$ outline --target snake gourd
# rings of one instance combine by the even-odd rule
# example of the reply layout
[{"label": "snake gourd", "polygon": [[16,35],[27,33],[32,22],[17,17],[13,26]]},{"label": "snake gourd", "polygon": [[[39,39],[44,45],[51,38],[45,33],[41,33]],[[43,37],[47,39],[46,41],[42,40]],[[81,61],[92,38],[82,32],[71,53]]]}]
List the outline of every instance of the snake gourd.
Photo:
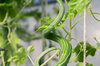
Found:
[{"label": "snake gourd", "polygon": [[[53,33],[49,32],[53,27],[55,24],[59,23],[62,18],[64,14],[64,8],[65,10],[62,0],[57,0],[57,2],[58,2],[60,6],[60,10],[58,15],[56,19],[45,29],[44,29],[42,33],[45,37],[46,38],[50,40],[52,40],[58,43],[59,43],[61,49],[59,57],[59,61],[58,62],[55,66],[66,66],[68,62],[71,55],[72,47],[69,42],[65,39]],[[46,54],[52,50],[48,49],[43,52],[42,53],[42,54],[38,56],[38,57],[35,61],[35,62],[34,66],[41,66],[39,64],[39,60]],[[51,47],[51,49],[52,49],[52,48]]]},{"label": "snake gourd", "polygon": [[[71,47],[70,43],[65,39],[53,33],[48,33],[45,35],[45,38],[49,39],[49,40],[52,40],[60,44],[60,47],[61,47],[61,52],[60,51],[59,62],[55,66],[66,66],[69,60],[70,56],[71,56],[71,49],[73,48]],[[52,50],[46,50],[35,60],[35,66],[39,66],[39,61],[44,55],[47,54],[48,52]],[[56,48],[55,49],[56,49]],[[52,49],[53,50],[53,49]]]},{"label": "snake gourd", "polygon": [[61,52],[60,50],[59,62],[54,66],[66,66],[68,62],[71,55],[71,50],[72,48],[69,42],[65,39],[53,33],[47,33],[49,34],[45,35],[46,38],[54,41],[60,44]]},{"label": "snake gourd", "polygon": [[55,24],[59,23],[59,22],[62,18],[64,14],[65,8],[64,9],[64,5],[62,1],[63,0],[57,0],[58,4],[59,2],[60,9],[59,13],[57,17],[47,28],[43,30],[42,34],[44,34],[48,32],[52,29]]},{"label": "snake gourd", "polygon": [[39,62],[41,58],[49,52],[57,49],[58,48],[53,47],[51,48],[50,48],[46,50],[43,52],[42,52],[41,56],[40,54],[36,60],[35,59],[34,66],[39,66]]}]

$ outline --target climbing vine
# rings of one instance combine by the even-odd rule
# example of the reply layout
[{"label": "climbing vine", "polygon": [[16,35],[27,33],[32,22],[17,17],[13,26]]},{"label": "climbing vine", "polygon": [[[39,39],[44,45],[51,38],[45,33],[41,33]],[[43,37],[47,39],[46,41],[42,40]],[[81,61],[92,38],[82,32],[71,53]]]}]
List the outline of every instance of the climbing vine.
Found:
[{"label": "climbing vine", "polygon": [[[0,0],[0,57],[2,61],[0,66],[11,66],[11,62],[13,62],[15,66],[20,66],[25,63],[25,59],[28,57],[33,66],[44,66],[48,62],[53,59],[58,60],[56,64],[55,62],[55,66],[67,66],[70,60],[71,60],[76,63],[75,66],[83,66],[84,56],[84,41],[78,41],[77,38],[73,38],[72,35],[72,31],[75,26],[85,17],[81,17],[78,21],[73,24],[73,19],[78,15],[80,16],[83,12],[85,8],[87,13],[86,17],[87,16],[92,15],[95,20],[100,21],[100,20],[96,18],[94,14],[100,15],[100,13],[96,13],[92,11],[91,0],[69,0],[71,1],[65,0],[57,0],[58,5],[59,7],[58,9],[55,7],[56,8],[57,16],[56,18],[51,18],[50,16],[42,17],[42,13],[37,10],[37,9],[33,11],[27,12],[22,11],[26,8],[30,7],[30,6],[34,0]],[[32,45],[28,46],[27,50],[27,54],[24,46],[20,45],[20,40],[24,40],[24,41],[28,42],[32,40],[36,40],[38,39],[42,39],[44,44],[43,45],[43,52],[36,58],[34,62],[30,56],[30,52],[31,54],[34,50],[35,51],[33,46]],[[34,32],[40,35],[38,37],[36,34],[32,34],[28,33],[25,29],[23,29],[19,22],[21,20],[23,20],[28,18],[30,17],[34,17],[37,22],[37,23],[34,30]],[[99,49],[100,49],[100,42],[94,36],[94,40],[98,43],[96,43],[96,46],[92,46],[87,40],[86,42],[86,57],[91,56],[95,56],[96,51]],[[44,55],[45,55],[51,51],[53,51],[54,50],[58,50],[51,56],[50,54],[50,58],[49,58],[45,61],[41,62],[41,58],[43,60]],[[77,43],[76,47],[74,48],[72,48],[71,40],[75,40]],[[65,24],[66,20],[69,21],[69,25],[68,23],[69,28],[68,31],[65,27]],[[49,42],[50,43],[48,47],[49,47],[48,49],[44,49],[46,45],[46,40],[45,40],[46,38]],[[61,47],[57,47],[53,45],[52,45],[52,41],[57,42],[60,46]],[[61,31],[58,29],[62,29],[66,34],[67,35],[63,37],[63,35]],[[93,64],[88,62],[86,62],[86,66],[93,66]],[[55,55],[59,56],[59,60],[56,58],[54,58]],[[42,2],[41,4],[43,7],[43,0],[40,2]],[[70,55],[74,54],[74,56],[73,57]],[[67,8],[67,11],[64,9]],[[39,22],[41,23],[39,26]],[[64,4],[65,2],[65,6]]]}]

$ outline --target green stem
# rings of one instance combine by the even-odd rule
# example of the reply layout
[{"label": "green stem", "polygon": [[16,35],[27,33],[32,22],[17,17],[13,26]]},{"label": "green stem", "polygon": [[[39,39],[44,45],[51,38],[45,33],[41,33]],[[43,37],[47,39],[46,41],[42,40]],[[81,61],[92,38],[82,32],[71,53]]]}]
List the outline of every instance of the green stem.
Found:
[{"label": "green stem", "polygon": [[[46,41],[44,37],[44,35],[42,35],[42,52],[45,50],[46,46]],[[40,60],[39,64],[42,64],[44,62],[44,58],[43,56]]]},{"label": "green stem", "polygon": [[5,66],[4,54],[4,51],[1,52],[2,58],[2,62],[3,66]]},{"label": "green stem", "polygon": [[[69,39],[68,39],[70,42],[71,38],[71,24],[72,26],[71,21],[71,15],[69,15]],[[65,2],[69,13],[69,7],[67,1],[68,0],[65,0]],[[66,34],[65,39],[67,36]]]},{"label": "green stem", "polygon": [[[72,26],[71,30],[72,29],[85,17],[82,17]],[[97,13],[93,12],[93,14],[95,14],[100,15],[100,13]],[[91,15],[91,13],[90,13],[85,16],[87,16]]]},{"label": "green stem", "polygon": [[71,16],[69,14],[69,42],[71,39]]},{"label": "green stem", "polygon": [[41,2],[42,14],[43,18],[45,16],[44,13],[44,2],[43,1],[45,0],[40,0]]},{"label": "green stem", "polygon": [[63,30],[67,33],[65,34],[68,34],[68,32],[63,26]]},{"label": "green stem", "polygon": [[59,48],[58,51],[57,51],[48,59],[42,64],[40,65],[43,66],[53,58],[60,50]]},{"label": "green stem", "polygon": [[34,64],[36,64],[33,66],[40,66],[40,64],[39,63],[41,58],[45,55],[51,51],[56,50],[59,48],[53,47],[51,48],[50,48],[41,53],[35,60]]},{"label": "green stem", "polygon": [[0,22],[0,25],[4,25],[5,24],[8,17],[8,11],[7,11],[4,19],[3,22]]},{"label": "green stem", "polygon": [[18,12],[16,16],[9,21],[9,24],[13,22],[13,23],[17,21],[20,17],[22,12],[26,6],[22,6],[24,7]]},{"label": "green stem", "polygon": [[95,17],[91,9],[90,10],[90,11],[92,15],[95,20],[100,21],[100,20]]},{"label": "green stem", "polygon": [[34,66],[34,63],[29,55],[28,56],[28,57],[32,64]]},{"label": "green stem", "polygon": [[85,17],[81,17],[71,28],[72,29]]},{"label": "green stem", "polygon": [[[2,30],[3,30],[3,39],[5,40],[3,46],[2,47],[6,49],[9,47],[8,36],[8,28],[4,28],[4,26]],[[10,64],[10,62],[7,62],[7,61],[9,57],[8,51],[5,51],[3,55],[4,57],[5,66],[9,66]],[[8,50],[9,50],[9,49],[8,48]]]},{"label": "green stem", "polygon": [[69,12],[69,8],[68,5],[67,0],[65,0],[66,5]]},{"label": "green stem", "polygon": [[66,33],[65,39],[69,33],[63,26],[63,29]]}]

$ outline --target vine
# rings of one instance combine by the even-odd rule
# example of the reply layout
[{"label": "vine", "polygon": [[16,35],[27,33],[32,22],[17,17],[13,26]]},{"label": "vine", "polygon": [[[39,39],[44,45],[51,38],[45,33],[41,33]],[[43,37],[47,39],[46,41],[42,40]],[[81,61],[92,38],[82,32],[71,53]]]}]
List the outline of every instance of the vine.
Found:
[{"label": "vine", "polygon": [[[100,21],[99,19],[95,17],[95,13],[96,15],[100,15],[100,13],[96,13],[92,11],[91,6],[90,7],[91,0],[69,0],[71,1],[66,0],[62,1],[63,0],[57,0],[57,1],[59,8],[57,12],[59,12],[57,17],[55,18],[51,18],[49,15],[48,17],[46,12],[46,17],[44,17],[45,13],[44,8],[44,4],[43,6],[44,1],[42,0],[41,1],[41,3],[42,13],[38,12],[38,10],[31,11],[27,13],[28,12],[24,12],[24,9],[33,6],[31,3],[32,2],[34,1],[30,0],[10,0],[6,1],[1,0],[0,3],[0,55],[2,62],[0,66],[8,66],[12,65],[9,63],[14,62],[15,66],[20,66],[20,65],[25,63],[25,59],[28,57],[33,66],[44,66],[44,65],[48,66],[47,62],[48,63],[51,60],[55,59],[58,60],[56,64],[55,62],[55,66],[64,66],[68,65],[69,61],[71,60],[76,63],[75,66],[93,66],[93,64],[86,61],[86,59],[89,55],[91,56],[95,56],[96,51],[100,49],[100,42],[94,36],[94,40],[98,43],[96,43],[96,46],[92,46],[87,40],[86,42],[86,17],[90,15],[92,15],[95,20]],[[38,40],[36,39],[42,39],[43,43],[42,44],[42,53],[36,58],[34,62],[30,55],[34,50],[32,45],[27,47],[27,52],[24,47],[19,44],[21,39],[27,42],[34,40]],[[34,17],[36,19],[37,23],[34,30],[35,34],[31,34],[26,31],[26,29],[23,29],[22,26],[19,21],[22,20],[22,21],[30,17]],[[84,17],[84,41],[78,41],[77,38],[73,38],[72,35],[72,30]],[[45,57],[43,56],[54,50],[58,50],[52,55],[49,54],[50,59],[49,57],[45,62],[44,59]],[[82,13],[84,12],[84,16],[82,17],[73,24],[73,20],[79,13],[79,17]],[[72,44],[71,41],[74,40],[78,43],[75,48],[72,48]],[[61,46],[58,48],[52,44],[52,40],[53,41],[59,44]],[[67,26],[69,26],[68,31],[65,27],[65,22],[66,22],[69,21]],[[62,29],[66,34],[64,37],[63,33],[58,29]],[[55,56],[55,55],[59,56],[59,60],[53,56]],[[47,44],[46,40],[50,42],[49,46]],[[65,11],[65,7],[67,7],[67,11]],[[48,46],[50,48],[46,49],[47,45]],[[41,26],[39,23],[39,18],[40,20]],[[71,55],[74,54],[74,55],[72,58]],[[65,2],[66,5],[64,5],[64,2]],[[58,9],[55,6],[56,10]],[[32,5],[29,6],[30,3]],[[87,9],[87,13],[86,15],[86,11]],[[46,4],[47,2],[47,0],[46,0]],[[47,7],[47,4],[46,5]]]}]

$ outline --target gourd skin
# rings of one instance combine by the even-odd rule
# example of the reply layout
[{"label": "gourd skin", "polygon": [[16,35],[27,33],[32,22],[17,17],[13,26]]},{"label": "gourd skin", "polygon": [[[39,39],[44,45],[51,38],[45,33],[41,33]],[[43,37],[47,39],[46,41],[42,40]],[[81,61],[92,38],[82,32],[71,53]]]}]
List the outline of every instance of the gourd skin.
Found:
[{"label": "gourd skin", "polygon": [[72,46],[70,44],[67,40],[53,33],[47,33],[49,34],[45,35],[45,39],[46,38],[50,40],[52,40],[58,43],[59,43],[61,49],[59,57],[59,62],[54,66],[66,66],[68,62],[71,55]]},{"label": "gourd skin", "polygon": [[[45,35],[45,39],[46,37],[47,39],[52,40],[58,43],[59,43],[61,49],[59,57],[59,62],[54,66],[66,66],[68,62],[71,55],[71,51],[72,47],[69,42],[65,39],[53,33],[48,33]],[[39,56],[38,57],[35,61],[35,65],[33,66],[39,66],[39,60],[46,54],[51,51],[57,49],[55,48],[53,49],[51,48],[46,50]]]},{"label": "gourd skin", "polygon": [[62,1],[63,0],[57,0],[58,4],[59,2],[60,9],[58,10],[60,10],[58,15],[56,19],[45,29],[43,30],[42,34],[46,34],[47,33],[52,29],[55,24],[59,23],[62,18],[64,14],[65,8],[64,9],[64,5]]},{"label": "gourd skin", "polygon": [[[59,3],[60,6],[60,10],[59,13],[57,17],[46,29],[44,29],[42,33],[45,36],[45,38],[47,38],[47,39],[52,40],[56,42],[59,43],[61,51],[60,51],[60,55],[59,55],[59,62],[55,66],[66,66],[69,60],[70,56],[71,56],[72,47],[70,44],[67,40],[53,33],[48,32],[54,27],[55,24],[59,23],[63,16],[64,14],[65,8],[64,8],[64,4],[63,3],[62,0],[57,0],[58,3]],[[34,66],[41,66],[39,65],[39,61],[44,55],[51,51],[48,49],[43,52],[42,52],[42,54],[35,60],[35,65]],[[52,48],[51,49],[52,49]],[[49,51],[48,50],[49,50]],[[48,51],[48,52],[47,51]]]},{"label": "gourd skin", "polygon": [[42,54],[38,56],[34,63],[34,66],[40,66],[39,63],[40,59],[49,52],[57,49],[56,47],[51,47],[53,48],[50,48],[46,50],[43,52],[42,53]]}]

